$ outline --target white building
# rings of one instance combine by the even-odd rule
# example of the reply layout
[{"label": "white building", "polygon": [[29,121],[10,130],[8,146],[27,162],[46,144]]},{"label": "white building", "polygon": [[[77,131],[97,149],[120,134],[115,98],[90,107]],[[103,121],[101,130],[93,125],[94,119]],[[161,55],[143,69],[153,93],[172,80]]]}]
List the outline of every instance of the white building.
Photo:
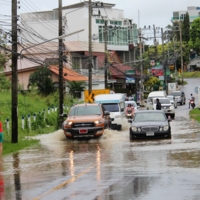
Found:
[{"label": "white building", "polygon": [[187,12],[188,12],[189,16],[190,22],[193,22],[193,20],[199,17],[200,17],[200,7],[190,6],[186,8],[188,9],[186,10],[178,11],[174,11],[173,14],[172,21],[183,20]]},{"label": "white building", "polygon": [[[124,11],[119,9],[113,8],[116,4],[106,3],[100,4],[92,3],[92,16],[92,31],[93,39],[97,42],[104,43],[104,20],[107,20],[108,32],[108,44],[107,49],[110,50],[125,51],[129,51],[129,45],[137,44],[137,28],[136,24],[134,24],[132,19],[128,19],[124,17]],[[27,31],[21,30],[21,36],[27,40],[22,39],[22,43],[34,42],[33,39],[41,42],[42,40],[33,36],[34,35],[30,33],[34,30],[34,34],[38,34],[42,37],[46,39],[50,39],[54,38],[58,36],[58,8],[48,11],[28,13],[21,14],[21,25],[25,27]],[[88,1],[83,1],[85,2],[77,3],[72,5],[64,6],[62,10],[63,20],[63,33],[70,33],[75,32],[79,30],[84,29],[84,31],[78,33],[71,36],[65,38],[65,41],[88,41],[89,31],[88,26],[89,20]]]}]

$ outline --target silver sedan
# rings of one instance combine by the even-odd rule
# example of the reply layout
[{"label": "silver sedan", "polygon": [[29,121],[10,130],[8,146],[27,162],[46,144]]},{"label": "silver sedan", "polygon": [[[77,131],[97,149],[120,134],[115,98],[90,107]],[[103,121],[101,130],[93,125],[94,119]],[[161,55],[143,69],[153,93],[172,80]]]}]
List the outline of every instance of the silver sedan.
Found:
[{"label": "silver sedan", "polygon": [[170,101],[172,105],[174,105],[175,108],[177,108],[177,101],[175,97],[173,96],[169,96],[171,95],[167,96],[167,97]]}]

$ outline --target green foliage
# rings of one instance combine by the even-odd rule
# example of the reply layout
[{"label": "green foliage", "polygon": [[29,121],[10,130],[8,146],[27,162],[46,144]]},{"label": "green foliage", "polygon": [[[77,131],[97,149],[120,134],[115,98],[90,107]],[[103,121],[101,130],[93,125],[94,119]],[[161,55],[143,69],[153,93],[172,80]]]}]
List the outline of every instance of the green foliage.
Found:
[{"label": "green foliage", "polygon": [[0,74],[0,91],[5,90],[3,91],[11,89],[11,83],[6,77],[4,73]]},{"label": "green foliage", "polygon": [[198,55],[200,52],[200,17],[196,19],[195,19],[191,25],[190,32],[190,34],[189,47],[197,51]]},{"label": "green foliage", "polygon": [[76,98],[78,94],[80,94],[83,90],[84,92],[85,84],[87,84],[83,81],[69,81],[65,84],[67,85],[65,86],[69,88],[69,92],[72,96],[72,97]]},{"label": "green foliage", "polygon": [[190,39],[190,21],[188,12],[187,11],[183,21],[183,25],[182,29],[183,37],[182,36],[183,41],[184,41],[188,43],[188,42]]},{"label": "green foliage", "polygon": [[157,77],[151,76],[148,80],[144,82],[144,85],[146,89],[147,87],[148,91],[152,91],[153,89],[153,87],[159,87],[160,83],[159,79]]},{"label": "green foliage", "polygon": [[6,61],[6,56],[5,55],[0,53],[0,71],[3,71]]},{"label": "green foliage", "polygon": [[46,67],[40,67],[42,68],[38,68],[35,72],[30,75],[29,79],[29,83],[28,87],[34,86],[36,85],[40,94],[47,95],[51,94],[51,93],[55,92],[55,89],[51,78],[51,74],[50,70]]}]

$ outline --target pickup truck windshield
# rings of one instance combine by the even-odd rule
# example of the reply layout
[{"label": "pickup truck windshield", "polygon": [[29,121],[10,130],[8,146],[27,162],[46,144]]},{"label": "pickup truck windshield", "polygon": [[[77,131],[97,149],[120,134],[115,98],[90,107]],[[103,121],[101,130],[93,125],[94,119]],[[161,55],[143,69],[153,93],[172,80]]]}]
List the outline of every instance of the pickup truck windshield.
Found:
[{"label": "pickup truck windshield", "polygon": [[100,115],[101,113],[100,107],[98,106],[80,106],[72,108],[71,109],[69,115],[70,116],[76,116],[91,115]]}]

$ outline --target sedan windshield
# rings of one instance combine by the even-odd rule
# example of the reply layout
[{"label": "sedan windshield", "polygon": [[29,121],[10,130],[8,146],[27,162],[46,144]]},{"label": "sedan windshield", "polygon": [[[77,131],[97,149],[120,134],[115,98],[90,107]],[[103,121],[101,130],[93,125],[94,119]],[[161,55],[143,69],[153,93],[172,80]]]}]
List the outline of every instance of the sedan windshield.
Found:
[{"label": "sedan windshield", "polygon": [[90,115],[100,115],[101,113],[100,107],[98,106],[76,106],[78,107],[73,107],[70,112],[69,115],[70,116],[75,116]]},{"label": "sedan windshield", "polygon": [[[166,98],[167,99],[159,99],[160,103],[163,104],[170,104],[170,100]],[[154,99],[154,104],[156,104],[156,99]]]},{"label": "sedan windshield", "polygon": [[174,100],[174,97],[172,96],[168,96],[166,97],[170,100]]},{"label": "sedan windshield", "polygon": [[139,113],[135,114],[134,121],[137,122],[153,121],[166,121],[166,117],[164,113],[160,113],[159,111],[159,113],[153,112],[146,112],[144,113]]}]

